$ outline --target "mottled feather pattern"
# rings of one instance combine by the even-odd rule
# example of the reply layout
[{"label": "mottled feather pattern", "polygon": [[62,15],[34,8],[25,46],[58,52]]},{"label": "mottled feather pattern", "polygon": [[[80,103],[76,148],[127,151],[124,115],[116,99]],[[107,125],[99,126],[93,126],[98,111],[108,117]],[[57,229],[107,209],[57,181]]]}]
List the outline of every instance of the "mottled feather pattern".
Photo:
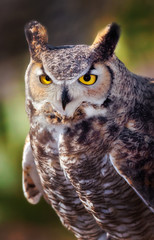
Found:
[{"label": "mottled feather pattern", "polygon": [[[140,199],[124,180],[115,172],[114,168],[110,162],[109,156],[105,155],[103,159],[99,159],[102,153],[102,147],[100,143],[101,139],[97,139],[98,145],[93,149],[87,149],[86,145],[84,150],[82,139],[76,139],[76,135],[74,130],[75,140],[71,143],[67,141],[68,131],[64,137],[65,140],[61,142],[61,154],[60,159],[73,185],[76,189],[86,209],[91,211],[99,225],[101,225],[103,229],[110,233],[110,235],[119,239],[153,239],[152,235],[154,226],[152,222],[154,218],[153,213],[151,213]],[[91,136],[89,141],[96,141],[96,139],[92,137],[94,132],[90,133],[92,125],[87,135]],[[76,142],[80,145],[77,153],[75,152],[76,148]],[[146,219],[147,223],[143,220],[146,214]],[[72,152],[74,154],[68,154],[68,152]],[[74,138],[73,133],[70,137]],[[141,219],[137,219],[139,215]],[[124,210],[125,215],[122,214]],[[85,153],[88,152],[88,155]]]},{"label": "mottled feather pattern", "polygon": [[[78,239],[85,239],[88,234],[91,240],[96,239],[100,235],[102,231],[96,223],[92,217],[85,209],[73,187],[60,165],[59,159],[58,146],[57,140],[60,134],[61,130],[61,125],[59,128],[59,132],[57,127],[49,130],[43,128],[41,132],[41,125],[37,128],[34,124],[35,127],[31,129],[30,133],[32,146],[39,175],[40,175],[44,191],[49,201],[59,216],[63,224],[69,229],[73,231]],[[39,131],[35,130],[39,128]]]},{"label": "mottled feather pattern", "polygon": [[[26,109],[30,123],[29,140],[24,149],[23,160],[23,187],[25,196],[29,202],[37,203],[42,195],[56,212],[64,226],[72,231],[78,240],[154,240],[154,100],[154,79],[136,75],[130,72],[120,60],[115,56],[114,51],[120,35],[120,27],[114,23],[106,27],[104,31],[98,34],[92,45],[74,45],[55,47],[47,43],[48,36],[45,28],[39,23],[35,21],[27,25],[25,31],[30,52],[31,60],[25,75],[26,95]],[[40,82],[41,76],[45,77],[45,83]]]}]

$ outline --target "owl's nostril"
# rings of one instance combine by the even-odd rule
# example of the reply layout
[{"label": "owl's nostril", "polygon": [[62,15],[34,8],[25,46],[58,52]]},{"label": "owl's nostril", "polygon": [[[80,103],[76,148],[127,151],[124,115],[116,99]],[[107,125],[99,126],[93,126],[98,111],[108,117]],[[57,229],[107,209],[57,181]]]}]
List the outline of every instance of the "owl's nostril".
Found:
[{"label": "owl's nostril", "polygon": [[66,106],[71,100],[70,96],[69,95],[68,90],[65,86],[64,89],[63,89],[61,98],[63,110],[65,110]]}]

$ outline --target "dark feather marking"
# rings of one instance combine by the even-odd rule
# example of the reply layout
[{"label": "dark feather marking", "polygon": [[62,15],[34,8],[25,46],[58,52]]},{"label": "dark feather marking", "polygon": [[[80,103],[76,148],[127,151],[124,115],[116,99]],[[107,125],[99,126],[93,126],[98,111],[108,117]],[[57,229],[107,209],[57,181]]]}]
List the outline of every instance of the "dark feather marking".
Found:
[{"label": "dark feather marking", "polygon": [[35,184],[30,183],[32,184],[28,183],[27,186],[29,188],[35,188],[36,187]]},{"label": "dark feather marking", "polygon": [[114,74],[111,68],[110,67],[106,65],[107,68],[110,74],[110,78],[111,82],[107,97],[106,99],[102,105],[106,108],[112,103],[112,100],[110,99],[110,95],[113,83],[114,79]]},{"label": "dark feather marking", "polygon": [[119,127],[119,126],[115,124],[112,124],[108,126],[108,130],[111,135],[116,135],[118,133]]},{"label": "dark feather marking", "polygon": [[78,129],[81,129],[82,131],[79,138],[78,137],[78,142],[79,144],[83,143],[86,139],[87,135],[91,128],[91,123],[88,121],[83,121],[75,127]]},{"label": "dark feather marking", "polygon": [[98,119],[99,120],[99,124],[102,125],[103,125],[109,120],[107,118],[102,116],[98,116],[97,120]]}]

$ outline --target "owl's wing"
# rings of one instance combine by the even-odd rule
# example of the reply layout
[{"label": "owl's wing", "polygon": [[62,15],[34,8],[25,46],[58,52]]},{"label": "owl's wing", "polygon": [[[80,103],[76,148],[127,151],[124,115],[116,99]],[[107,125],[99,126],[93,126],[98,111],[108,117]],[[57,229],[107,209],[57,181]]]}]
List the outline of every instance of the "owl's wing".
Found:
[{"label": "owl's wing", "polygon": [[22,170],[23,168],[22,175],[22,179],[23,191],[26,198],[31,204],[37,204],[39,201],[43,193],[42,187],[39,176],[37,172],[36,166],[34,160],[30,143],[29,136],[29,134],[26,139],[23,153]]},{"label": "owl's wing", "polygon": [[115,144],[113,149],[110,154],[110,159],[113,165],[116,170],[128,183],[136,192],[139,196],[145,203],[149,207],[152,212],[154,212],[154,138],[152,137],[125,129],[121,134],[119,138]]}]

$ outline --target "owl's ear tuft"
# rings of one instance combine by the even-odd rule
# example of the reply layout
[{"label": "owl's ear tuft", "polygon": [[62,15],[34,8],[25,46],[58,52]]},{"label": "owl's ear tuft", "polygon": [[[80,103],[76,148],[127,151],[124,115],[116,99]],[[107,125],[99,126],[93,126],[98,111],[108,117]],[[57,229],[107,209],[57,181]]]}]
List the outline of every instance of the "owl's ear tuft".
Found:
[{"label": "owl's ear tuft", "polygon": [[36,21],[32,21],[27,24],[26,23],[25,30],[25,35],[28,43],[31,56],[35,59],[39,59],[40,52],[46,49],[46,45],[48,42],[48,36],[46,28],[38,22]]},{"label": "owl's ear tuft", "polygon": [[96,53],[98,58],[100,58],[105,61],[106,60],[108,60],[113,55],[114,51],[119,39],[120,35],[120,27],[118,24],[114,23],[113,23],[109,25],[104,29],[102,31],[98,33],[91,47],[95,50]]}]

